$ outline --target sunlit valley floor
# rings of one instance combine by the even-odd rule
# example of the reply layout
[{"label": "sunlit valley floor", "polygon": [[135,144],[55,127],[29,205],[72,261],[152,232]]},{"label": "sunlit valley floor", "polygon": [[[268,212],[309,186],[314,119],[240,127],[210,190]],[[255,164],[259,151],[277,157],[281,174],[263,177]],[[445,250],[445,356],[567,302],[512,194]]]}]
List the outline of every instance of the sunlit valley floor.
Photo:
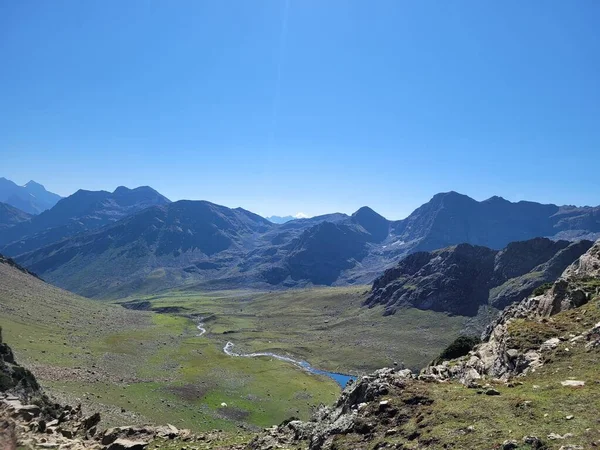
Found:
[{"label": "sunlit valley floor", "polygon": [[[242,431],[272,425],[290,417],[308,418],[317,405],[333,403],[341,388],[329,377],[312,374],[293,364],[267,357],[243,358],[229,356],[222,350],[230,340],[240,352],[271,352],[306,361],[318,369],[358,375],[395,363],[417,368],[425,365],[459,334],[465,322],[463,317],[410,309],[385,318],[379,308],[361,308],[367,287],[309,289],[267,293],[236,291],[205,293],[174,291],[151,297],[134,297],[118,302],[127,304],[127,308],[110,302],[93,302],[58,289],[20,272],[12,271],[3,275],[11,278],[1,291],[4,338],[13,346],[20,361],[32,369],[47,391],[69,404],[82,403],[89,411],[101,411],[104,426],[132,423],[170,423],[197,431],[220,429]],[[206,330],[201,336],[197,326],[200,321]]]}]

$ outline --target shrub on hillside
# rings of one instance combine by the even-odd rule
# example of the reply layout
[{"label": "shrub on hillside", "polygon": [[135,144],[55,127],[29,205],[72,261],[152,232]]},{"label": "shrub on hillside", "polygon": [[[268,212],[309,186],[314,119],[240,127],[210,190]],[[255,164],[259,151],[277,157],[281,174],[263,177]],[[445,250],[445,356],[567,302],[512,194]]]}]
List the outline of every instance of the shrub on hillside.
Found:
[{"label": "shrub on hillside", "polygon": [[545,294],[552,286],[554,284],[550,282],[547,283],[545,283],[537,287],[533,292],[533,296],[537,296]]},{"label": "shrub on hillside", "polygon": [[447,347],[445,348],[434,362],[434,364],[438,364],[444,361],[453,359],[461,357],[467,355],[476,345],[480,343],[480,338],[473,336],[466,336],[462,335],[464,336],[460,336]]}]

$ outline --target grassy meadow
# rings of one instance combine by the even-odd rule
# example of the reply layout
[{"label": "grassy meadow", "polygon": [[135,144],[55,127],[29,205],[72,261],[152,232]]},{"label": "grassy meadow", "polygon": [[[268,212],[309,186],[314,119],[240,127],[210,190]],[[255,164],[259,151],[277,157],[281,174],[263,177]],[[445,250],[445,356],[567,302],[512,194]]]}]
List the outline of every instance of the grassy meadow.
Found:
[{"label": "grassy meadow", "polygon": [[[128,423],[169,423],[196,431],[219,429],[238,432],[242,436],[252,428],[272,425],[293,416],[306,420],[317,405],[333,403],[341,388],[328,377],[311,374],[289,363],[270,358],[236,358],[224,354],[223,347],[228,341],[235,343],[235,352],[268,351],[305,360],[318,369],[359,375],[396,362],[417,368],[430,360],[461,331],[465,318],[415,310],[403,310],[394,316],[382,317],[382,310],[360,308],[367,287],[309,289],[266,293],[235,291],[204,293],[184,291],[172,291],[153,296],[131,297],[128,302],[150,302],[150,308],[168,312],[130,310],[111,302],[92,301],[61,290],[7,266],[0,264],[0,321],[5,339],[14,349],[18,360],[34,372],[43,386],[60,401],[72,404],[82,403],[87,410],[102,412],[104,426]],[[198,337],[197,322],[201,317],[207,332]]]}]

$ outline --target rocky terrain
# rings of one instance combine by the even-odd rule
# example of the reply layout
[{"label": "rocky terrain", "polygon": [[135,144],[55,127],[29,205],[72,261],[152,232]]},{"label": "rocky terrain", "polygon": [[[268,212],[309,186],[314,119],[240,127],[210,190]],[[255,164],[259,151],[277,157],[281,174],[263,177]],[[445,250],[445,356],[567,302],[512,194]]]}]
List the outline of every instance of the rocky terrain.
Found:
[{"label": "rocky terrain", "polygon": [[[498,319],[488,327],[483,336],[485,342],[479,345],[462,359],[429,367],[423,371],[423,376],[430,376],[437,379],[456,378],[467,384],[486,376],[496,377],[505,379],[526,373],[540,367],[543,363],[543,355],[557,348],[563,340],[575,345],[585,345],[587,349],[600,346],[600,323],[593,323],[584,317],[589,311],[579,309],[600,295],[600,241],[565,270],[561,276],[545,293],[529,297],[519,303],[506,308]],[[543,339],[545,334],[534,329],[526,332],[535,335],[539,345],[523,345],[515,335],[516,326],[524,321],[553,323],[552,316],[574,309],[578,309],[573,321],[585,325],[577,334],[572,333],[579,327],[573,326],[569,329],[558,329],[554,330],[558,335]]]},{"label": "rocky terrain", "polygon": [[[133,292],[146,292],[183,285],[207,289],[250,287],[264,289],[321,285],[369,284],[385,270],[407,255],[464,243],[499,250],[511,242],[543,236],[571,240],[600,236],[600,209],[592,207],[563,207],[526,202],[512,203],[498,197],[480,202],[454,192],[438,194],[404,220],[389,221],[368,207],[361,208],[350,216],[339,213],[276,224],[240,208],[232,209],[202,201],[180,201],[172,204],[150,188],[127,189],[119,188],[113,193],[80,191],[58,203],[53,209],[5,230],[0,237],[0,250],[55,284],[86,296],[125,296]],[[508,285],[494,302],[499,308],[515,300],[522,294]],[[530,285],[538,283],[520,279],[519,283]]]},{"label": "rocky terrain", "polygon": [[292,420],[266,430],[249,444],[249,449],[260,450],[276,448],[319,449],[376,449],[387,448],[406,449],[433,448],[572,449],[596,448],[600,443],[600,433],[594,408],[598,402],[598,382],[596,378],[600,348],[600,241],[566,270],[546,293],[526,299],[507,309],[484,337],[485,341],[463,357],[426,368],[417,376],[408,370],[382,369],[348,386],[334,406],[320,408],[309,423]]},{"label": "rocky terrain", "polygon": [[527,241],[515,242],[499,251],[485,247],[463,244],[430,252],[417,252],[405,258],[374,281],[371,294],[365,304],[369,306],[384,305],[388,314],[394,314],[399,308],[412,307],[469,316],[476,315],[482,305],[501,309],[529,295],[538,287],[557,278],[563,270],[592,246],[592,241],[581,241],[574,243],[566,241],[554,241],[544,238],[538,238]]}]

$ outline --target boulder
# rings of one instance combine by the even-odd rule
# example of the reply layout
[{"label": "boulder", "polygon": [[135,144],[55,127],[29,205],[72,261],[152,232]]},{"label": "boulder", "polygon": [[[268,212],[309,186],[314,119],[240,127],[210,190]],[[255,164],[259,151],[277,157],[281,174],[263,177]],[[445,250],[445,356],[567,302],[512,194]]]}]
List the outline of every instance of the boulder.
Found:
[{"label": "boulder", "polygon": [[148,443],[143,441],[137,441],[120,438],[116,440],[108,446],[107,450],[144,450],[148,445]]},{"label": "boulder", "polygon": [[585,386],[585,381],[575,380],[566,380],[561,382],[561,385],[567,387],[581,387]]}]

